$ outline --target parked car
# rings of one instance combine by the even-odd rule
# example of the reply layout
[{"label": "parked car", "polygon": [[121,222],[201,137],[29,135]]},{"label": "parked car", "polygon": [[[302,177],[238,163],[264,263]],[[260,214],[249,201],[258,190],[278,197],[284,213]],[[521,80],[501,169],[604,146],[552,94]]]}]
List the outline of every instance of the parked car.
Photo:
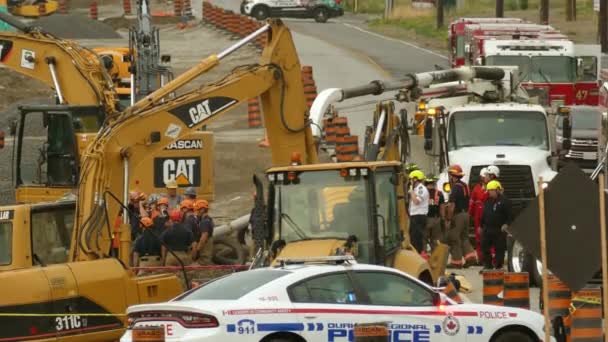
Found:
[{"label": "parked car", "polygon": [[357,263],[352,259],[341,262],[284,264],[280,266],[236,273],[217,279],[165,303],[139,305],[128,308],[129,327],[121,342],[133,341],[133,334],[151,335],[151,331],[165,331],[164,341],[253,341],[257,342],[352,341],[355,324],[386,324],[392,341],[533,342],[543,341],[543,316],[532,311],[509,307],[474,304],[457,304],[435,289],[415,278],[393,268]]},{"label": "parked car", "polygon": [[[556,123],[556,134],[557,150],[560,156],[560,161],[565,162],[574,162],[579,165],[582,169],[591,170],[595,168],[598,162],[598,141],[600,129],[600,114],[599,107],[593,106],[570,106],[566,107],[561,107],[557,110],[563,115],[559,116]],[[563,123],[565,115],[569,115],[571,123],[571,143],[569,150],[564,150],[562,145],[563,139]]]},{"label": "parked car", "polygon": [[271,17],[306,18],[314,18],[316,22],[324,23],[330,18],[341,16],[345,13],[341,5],[341,0],[244,0],[241,4],[241,14],[251,16],[261,21]]}]

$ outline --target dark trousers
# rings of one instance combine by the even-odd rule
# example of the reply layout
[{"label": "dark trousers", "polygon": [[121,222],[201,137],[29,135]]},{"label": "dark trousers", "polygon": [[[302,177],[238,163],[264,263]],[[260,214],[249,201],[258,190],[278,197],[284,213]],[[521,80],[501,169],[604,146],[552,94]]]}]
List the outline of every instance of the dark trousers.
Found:
[{"label": "dark trousers", "polygon": [[495,251],[495,257],[496,265],[493,265],[497,268],[502,268],[504,261],[506,249],[507,234],[505,232],[501,232],[500,229],[494,230],[490,230],[484,229],[482,233],[482,239],[481,246],[483,254],[483,260],[485,268],[492,268],[492,261],[491,248],[494,247]]},{"label": "dark trousers", "polygon": [[415,249],[420,253],[424,250],[424,232],[426,229],[427,219],[427,215],[414,215],[410,217],[410,236],[411,242]]}]

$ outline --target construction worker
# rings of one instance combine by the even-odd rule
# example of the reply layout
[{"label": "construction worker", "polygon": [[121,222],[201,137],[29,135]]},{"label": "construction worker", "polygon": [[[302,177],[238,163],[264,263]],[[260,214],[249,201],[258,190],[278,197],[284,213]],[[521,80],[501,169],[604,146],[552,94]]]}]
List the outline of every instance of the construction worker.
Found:
[{"label": "construction worker", "polygon": [[[169,213],[170,223],[170,227],[164,231],[161,236],[161,240],[164,244],[161,249],[162,259],[165,266],[181,266],[176,257],[177,257],[182,261],[184,265],[188,265],[192,263],[190,252],[195,245],[192,232],[186,228],[182,222],[183,218],[182,213],[179,209],[174,209]],[[168,247],[173,253],[167,250]]]},{"label": "construction worker", "polygon": [[493,165],[491,165],[486,168],[487,170],[487,176],[488,182],[492,180],[498,180],[498,179],[500,175],[500,170],[497,166]]},{"label": "construction worker", "polygon": [[[513,219],[512,207],[510,201],[502,192],[502,187],[499,181],[493,180],[487,183],[486,188],[488,192],[488,199],[485,203],[481,221],[483,230],[482,237],[482,248],[484,256],[484,268],[489,269],[493,266],[497,269],[502,269],[504,262],[507,239],[507,230]],[[491,249],[493,246],[495,250],[495,265],[492,265],[492,260]]]},{"label": "construction worker", "polygon": [[197,196],[196,189],[193,187],[189,187],[185,189],[184,193],[184,197],[187,199],[196,200]]},{"label": "construction worker", "polygon": [[468,267],[477,263],[477,256],[471,245],[468,237],[469,221],[468,209],[470,193],[468,185],[461,180],[464,175],[464,173],[460,165],[453,165],[448,168],[448,173],[450,185],[450,193],[448,201],[445,225],[447,230],[447,241],[450,249],[451,259],[447,267],[456,268]]},{"label": "construction worker", "polygon": [[167,190],[167,194],[166,196],[169,200],[169,208],[171,209],[178,208],[180,203],[181,202],[183,198],[177,192],[177,190],[178,186],[176,181],[174,180],[173,180],[166,183],[165,184]]},{"label": "construction worker", "polygon": [[159,215],[157,204],[158,200],[159,200],[160,196],[156,194],[151,194],[147,197],[147,201],[141,201],[140,204],[140,215],[142,218],[145,217],[149,217],[152,219]]},{"label": "construction worker", "polygon": [[484,204],[488,196],[486,189],[486,185],[488,181],[488,168],[482,168],[480,172],[480,182],[476,184],[471,193],[469,204],[469,215],[473,220],[474,224],[477,258],[482,262],[483,258],[481,248],[481,217],[483,213]]},{"label": "construction worker", "polygon": [[213,240],[214,224],[213,220],[209,215],[209,203],[205,200],[200,200],[196,202],[196,207],[200,211],[199,228],[200,232],[196,247],[193,251],[193,258],[198,259],[198,263],[202,265],[208,265],[213,263],[212,259],[213,257]]},{"label": "construction worker", "polygon": [[183,223],[185,227],[193,233],[193,238],[196,242],[200,236],[199,227],[199,221],[198,217],[195,213],[195,206],[194,208],[195,201],[188,199],[184,199],[180,204],[180,209],[182,210],[183,218]]},{"label": "construction worker", "polygon": [[[140,238],[136,242],[134,250],[134,267],[161,266],[161,244],[158,236],[153,233],[154,225],[153,220],[149,217],[142,217],[141,222],[143,231]],[[137,275],[142,275],[142,270]]]},{"label": "construction worker", "polygon": [[437,179],[432,176],[425,180],[424,182],[429,194],[429,202],[426,227],[423,241],[426,249],[427,242],[430,247],[432,252],[437,246],[437,241],[444,241],[444,233],[442,227],[442,223],[445,217],[445,199],[442,191],[436,189],[436,183]]},{"label": "construction worker", "polygon": [[410,234],[412,244],[420,254],[424,251],[424,246],[423,239],[426,228],[427,220],[427,216],[429,208],[429,194],[427,189],[424,185],[425,176],[423,172],[419,170],[415,170],[409,173],[410,186],[409,195]]},{"label": "construction worker", "polygon": [[129,197],[130,203],[129,201],[128,207],[130,215],[129,216],[129,222],[131,226],[131,237],[132,241],[136,240],[141,232],[140,226],[141,210],[141,202],[145,201],[146,195],[136,190],[130,192]]},{"label": "construction worker", "polygon": [[169,199],[163,196],[158,199],[157,203],[157,207],[158,215],[153,218],[155,229],[154,227],[156,233],[161,234],[165,229],[166,223],[169,222]]}]

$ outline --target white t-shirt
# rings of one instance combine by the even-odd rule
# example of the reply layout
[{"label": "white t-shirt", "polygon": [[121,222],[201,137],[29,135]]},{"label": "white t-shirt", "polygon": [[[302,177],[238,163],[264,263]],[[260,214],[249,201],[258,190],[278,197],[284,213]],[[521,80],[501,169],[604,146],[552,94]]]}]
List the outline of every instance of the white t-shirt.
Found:
[{"label": "white t-shirt", "polygon": [[416,196],[419,201],[419,204],[415,204],[412,197],[410,198],[409,207],[409,212],[410,216],[417,215],[428,215],[429,199],[429,194],[427,189],[421,182],[415,187],[414,191],[411,195],[411,197]]}]

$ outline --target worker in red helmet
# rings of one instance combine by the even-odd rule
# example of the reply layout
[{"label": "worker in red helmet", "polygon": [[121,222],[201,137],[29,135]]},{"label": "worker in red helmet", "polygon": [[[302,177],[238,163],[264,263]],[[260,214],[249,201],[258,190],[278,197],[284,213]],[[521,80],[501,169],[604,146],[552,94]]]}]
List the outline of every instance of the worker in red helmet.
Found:
[{"label": "worker in red helmet", "polygon": [[181,209],[174,209],[169,212],[170,227],[164,231],[160,238],[163,243],[162,250],[162,258],[165,266],[182,266],[177,258],[181,260],[184,265],[190,265],[192,262],[190,253],[194,245],[193,233],[185,227],[182,222],[183,215]]},{"label": "worker in red helmet", "polygon": [[450,192],[448,200],[446,219],[447,239],[450,251],[451,259],[447,267],[456,268],[466,267],[477,264],[477,255],[470,242],[468,237],[469,221],[469,212],[468,214],[470,195],[470,191],[468,185],[462,181],[464,174],[461,165],[453,165],[448,168],[448,173],[450,185]]}]

